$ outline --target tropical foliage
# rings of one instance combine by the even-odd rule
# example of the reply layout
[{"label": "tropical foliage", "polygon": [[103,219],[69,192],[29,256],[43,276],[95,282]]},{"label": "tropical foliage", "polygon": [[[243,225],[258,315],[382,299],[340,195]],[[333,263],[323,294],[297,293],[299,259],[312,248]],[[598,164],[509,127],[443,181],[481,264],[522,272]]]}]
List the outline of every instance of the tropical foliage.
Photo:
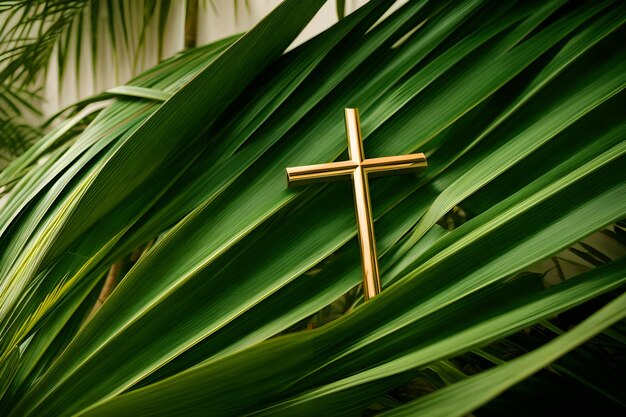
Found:
[{"label": "tropical foliage", "polygon": [[[155,27],[161,36],[154,39],[160,56],[163,49],[163,41],[171,0],[151,0],[127,2],[112,0],[15,0],[0,3],[0,157],[10,158],[21,154],[40,133],[40,129],[31,122],[41,118],[41,80],[53,78],[48,72],[52,58],[56,57],[58,81],[60,85],[71,64],[71,57],[90,56],[93,78],[105,71],[119,73],[117,58],[126,54],[133,62],[132,66],[135,74],[144,66],[147,39],[150,27]],[[105,65],[98,57],[100,49],[106,46],[113,50],[112,61]],[[74,59],[78,76],[86,77],[85,71],[80,71],[81,59]],[[90,35],[84,39],[85,32]]]},{"label": "tropical foliage", "polygon": [[[250,32],[181,54],[147,71],[108,96],[78,105],[73,115],[42,138],[0,174],[8,198],[0,214],[0,408],[8,416],[53,415],[199,415],[357,416],[378,409],[385,416],[464,416],[596,335],[593,345],[579,348],[553,369],[580,380],[613,408],[624,407],[608,365],[607,381],[580,372],[580,363],[623,349],[624,334],[626,261],[588,251],[600,266],[546,289],[540,275],[521,273],[532,264],[609,225],[613,238],[623,242],[626,195],[623,99],[626,69],[620,47],[626,10],[621,2],[563,2],[412,1],[385,16],[393,1],[374,0],[307,43],[283,53],[324,1],[287,0]],[[419,175],[375,179],[371,185],[384,292],[364,305],[359,298],[360,266],[350,186],[339,183],[287,190],[284,167],[326,162],[345,157],[343,107],[360,107],[366,154],[372,157],[425,151],[430,166]],[[282,335],[345,294],[345,315],[319,328]],[[438,391],[401,405],[387,393],[415,378],[426,378]],[[449,232],[436,223],[457,206],[468,212],[467,221]],[[555,315],[582,306],[587,313],[573,329],[563,329]],[[457,366],[464,354],[480,358],[488,369],[470,377]],[[516,339],[518,331],[531,328],[542,331],[534,344]],[[103,303],[96,301],[113,276],[120,282]]]}]

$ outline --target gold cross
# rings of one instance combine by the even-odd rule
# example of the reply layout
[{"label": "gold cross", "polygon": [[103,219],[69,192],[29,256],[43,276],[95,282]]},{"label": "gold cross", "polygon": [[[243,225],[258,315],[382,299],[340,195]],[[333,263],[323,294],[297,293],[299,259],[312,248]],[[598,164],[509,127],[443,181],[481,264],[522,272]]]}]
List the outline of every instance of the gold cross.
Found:
[{"label": "gold cross", "polygon": [[392,174],[415,171],[427,165],[426,159],[423,153],[400,156],[384,157],[369,159],[364,158],[359,118],[358,109],[345,108],[345,123],[348,142],[349,160],[315,165],[287,168],[287,177],[289,186],[352,178],[354,192],[355,208],[362,261],[364,296],[366,301],[378,294],[381,288],[375,244],[373,222],[368,181],[368,175]]}]

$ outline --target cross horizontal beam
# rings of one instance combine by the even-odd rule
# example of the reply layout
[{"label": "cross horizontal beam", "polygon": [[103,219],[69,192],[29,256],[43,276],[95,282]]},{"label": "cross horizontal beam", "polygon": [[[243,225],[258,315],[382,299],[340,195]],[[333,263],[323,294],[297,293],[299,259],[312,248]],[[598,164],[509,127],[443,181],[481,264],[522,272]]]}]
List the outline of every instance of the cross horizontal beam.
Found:
[{"label": "cross horizontal beam", "polygon": [[366,173],[373,176],[398,174],[415,171],[427,166],[426,158],[423,153],[417,153],[408,155],[384,157],[367,159],[363,160],[360,164],[351,160],[320,164],[288,168],[286,169],[288,184],[290,187],[320,182],[325,182],[336,180],[350,179],[355,169],[361,166]]},{"label": "cross horizontal beam", "polygon": [[346,132],[348,141],[349,160],[329,163],[286,168],[288,187],[343,179],[352,179],[353,186],[357,226],[361,252],[363,275],[363,289],[365,301],[370,299],[379,293],[381,289],[375,244],[374,231],[368,180],[369,176],[378,175],[396,174],[414,171],[427,166],[426,158],[423,153],[416,154],[365,159],[363,150],[358,109],[345,109]]}]

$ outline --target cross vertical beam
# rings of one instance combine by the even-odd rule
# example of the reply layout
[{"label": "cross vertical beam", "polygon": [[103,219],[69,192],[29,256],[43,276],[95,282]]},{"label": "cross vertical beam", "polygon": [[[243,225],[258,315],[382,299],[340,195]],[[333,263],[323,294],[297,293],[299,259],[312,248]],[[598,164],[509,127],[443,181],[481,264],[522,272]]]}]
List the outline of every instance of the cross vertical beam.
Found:
[{"label": "cross vertical beam", "polygon": [[369,175],[380,174],[391,174],[415,171],[427,165],[426,159],[423,153],[399,156],[365,159],[363,150],[358,109],[348,108],[345,111],[345,121],[349,155],[350,160],[315,165],[287,168],[287,178],[289,186],[307,184],[338,179],[352,179],[355,205],[355,209],[361,253],[363,276],[363,287],[364,297],[366,301],[377,295],[381,290],[375,242],[373,222],[369,188]]},{"label": "cross vertical beam", "polygon": [[366,301],[379,293],[381,288],[375,243],[373,220],[368,180],[368,175],[361,163],[365,160],[363,150],[358,111],[357,109],[345,109],[345,120],[349,154],[350,158],[357,166],[352,173],[353,188],[359,241],[360,245],[363,277],[363,291]]}]

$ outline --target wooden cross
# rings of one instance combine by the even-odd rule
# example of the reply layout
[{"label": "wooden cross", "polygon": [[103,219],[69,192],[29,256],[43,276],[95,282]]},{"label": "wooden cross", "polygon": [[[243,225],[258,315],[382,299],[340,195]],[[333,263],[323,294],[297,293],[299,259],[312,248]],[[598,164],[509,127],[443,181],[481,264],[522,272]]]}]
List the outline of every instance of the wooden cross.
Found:
[{"label": "wooden cross", "polygon": [[369,175],[392,174],[415,171],[427,165],[426,159],[423,153],[400,156],[384,157],[369,159],[365,159],[363,150],[358,109],[345,108],[345,121],[349,155],[350,160],[323,164],[287,168],[288,186],[301,185],[343,179],[352,179],[354,194],[356,216],[362,261],[364,296],[366,301],[378,294],[381,289],[375,243],[373,223],[368,180]]}]

